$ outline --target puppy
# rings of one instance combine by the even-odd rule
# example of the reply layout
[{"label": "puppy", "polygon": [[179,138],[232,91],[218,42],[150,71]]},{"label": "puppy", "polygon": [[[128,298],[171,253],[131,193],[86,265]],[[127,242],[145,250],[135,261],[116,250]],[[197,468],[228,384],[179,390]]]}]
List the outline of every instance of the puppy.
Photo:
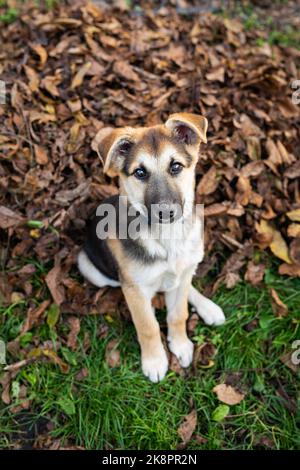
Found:
[{"label": "puppy", "polygon": [[104,163],[104,172],[112,177],[119,176],[120,195],[109,198],[97,208],[97,214],[90,223],[86,242],[78,257],[79,270],[86,279],[98,287],[109,286],[121,286],[135,325],[140,346],[143,373],[154,383],[163,379],[168,369],[168,357],[161,341],[160,330],[151,301],[156,292],[164,292],[167,312],[168,338],[169,348],[177,357],[182,367],[189,367],[193,357],[193,344],[187,336],[186,323],[188,316],[188,301],[207,325],[220,325],[226,320],[221,308],[198,292],[192,285],[192,278],[198,264],[203,258],[204,250],[202,233],[203,223],[194,208],[195,173],[201,141],[206,143],[207,120],[202,116],[186,113],[178,113],[170,116],[164,125],[141,128],[126,127],[117,129],[107,128],[101,129],[97,136],[99,153]]}]

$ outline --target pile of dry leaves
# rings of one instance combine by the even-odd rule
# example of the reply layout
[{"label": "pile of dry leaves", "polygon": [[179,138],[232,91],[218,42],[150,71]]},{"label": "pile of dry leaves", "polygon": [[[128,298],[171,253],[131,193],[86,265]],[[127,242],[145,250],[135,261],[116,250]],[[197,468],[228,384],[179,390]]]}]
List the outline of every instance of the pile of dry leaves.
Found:
[{"label": "pile of dry leaves", "polygon": [[[254,253],[260,250],[269,250],[281,261],[279,273],[289,276],[300,276],[300,105],[293,104],[291,82],[299,78],[300,50],[269,45],[264,39],[265,32],[245,31],[241,22],[206,13],[189,15],[180,13],[174,6],[127,8],[111,8],[75,1],[47,11],[29,2],[17,22],[0,28],[0,78],[6,82],[7,100],[0,108],[0,258],[7,272],[0,274],[0,290],[3,302],[8,304],[19,298],[44,299],[47,288],[62,312],[79,314],[108,313],[118,307],[126,313],[119,290],[98,290],[82,284],[75,266],[76,253],[83,239],[86,220],[102,199],[117,192],[117,181],[112,181],[103,175],[102,166],[93,148],[93,137],[102,126],[149,125],[165,120],[170,113],[181,111],[201,113],[209,120],[208,143],[203,149],[197,169],[197,203],[205,203],[206,223],[206,259],[198,271],[201,276],[216,263],[224,266],[212,289],[216,290],[222,280],[230,288],[243,277],[255,285],[263,279],[265,265]],[[49,270],[40,284],[31,282],[36,270],[35,258]],[[32,313],[24,328],[29,329],[48,307],[47,301]],[[224,253],[229,254],[224,265]]]}]

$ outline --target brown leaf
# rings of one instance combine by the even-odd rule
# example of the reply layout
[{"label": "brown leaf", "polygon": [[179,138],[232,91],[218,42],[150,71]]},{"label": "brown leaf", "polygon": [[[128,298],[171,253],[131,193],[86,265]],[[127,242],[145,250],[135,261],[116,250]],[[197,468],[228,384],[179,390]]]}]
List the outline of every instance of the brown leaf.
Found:
[{"label": "brown leaf", "polygon": [[31,329],[37,323],[39,319],[43,314],[49,305],[50,303],[50,299],[43,301],[38,307],[33,309],[29,308],[27,315],[22,327],[21,334],[22,335]]},{"label": "brown leaf", "polygon": [[298,237],[291,242],[289,250],[290,259],[291,259],[293,263],[298,264],[300,265],[300,240]]},{"label": "brown leaf", "polygon": [[251,283],[251,284],[255,286],[257,285],[263,280],[265,271],[265,264],[261,263],[256,264],[254,261],[250,261],[247,266],[247,270],[245,274],[245,280]]},{"label": "brown leaf", "polygon": [[245,396],[246,395],[238,391],[230,385],[226,385],[225,383],[217,385],[213,389],[213,390],[217,395],[218,399],[222,402],[228,405],[234,405],[240,403],[244,398]]},{"label": "brown leaf", "polygon": [[54,350],[42,347],[38,347],[30,350],[28,354],[28,358],[25,360],[32,360],[32,361],[44,358],[50,359],[54,364],[58,365],[62,373],[68,373],[69,369],[69,365],[64,362],[57,354]]},{"label": "brown leaf", "polygon": [[22,368],[33,362],[38,358],[36,357],[30,357],[26,359],[23,359],[14,363],[5,366],[4,370],[10,372],[17,372]]},{"label": "brown leaf", "polygon": [[300,277],[300,264],[291,264],[283,263],[279,268],[279,274],[283,275],[287,275],[293,277]]},{"label": "brown leaf", "polygon": [[42,147],[36,144],[34,146],[36,160],[38,164],[42,165],[46,165],[48,162],[49,161],[48,156],[46,150]]},{"label": "brown leaf", "polygon": [[135,81],[139,81],[140,79],[138,75],[133,69],[131,65],[127,62],[123,60],[119,60],[114,63],[113,68],[114,72],[127,80]]},{"label": "brown leaf", "polygon": [[12,379],[13,378],[11,373],[10,372],[6,372],[1,376],[0,381],[1,386],[2,384],[2,391],[1,398],[3,402],[5,405],[9,405],[11,402],[10,391],[10,387]]},{"label": "brown leaf", "polygon": [[68,322],[70,326],[70,331],[68,335],[67,341],[67,345],[70,349],[74,351],[76,349],[77,345],[77,337],[80,331],[80,322],[79,318],[75,317],[68,317]]},{"label": "brown leaf", "polygon": [[297,209],[287,212],[287,214],[286,214],[290,220],[294,221],[295,222],[300,222],[300,208],[298,209]]},{"label": "brown leaf", "polygon": [[60,80],[58,77],[54,76],[46,76],[41,82],[41,87],[48,91],[53,97],[59,97],[60,95],[57,85],[60,81]]},{"label": "brown leaf", "polygon": [[190,316],[190,317],[187,322],[187,330],[189,334],[193,334],[195,330],[195,329],[199,322],[199,318],[198,314],[194,313]]},{"label": "brown leaf", "polygon": [[[286,177],[290,179],[300,178],[300,160],[298,160],[298,161],[293,164],[295,165],[291,165],[285,170],[284,175]],[[288,163],[289,165],[289,162]]]},{"label": "brown leaf", "polygon": [[91,67],[92,63],[90,62],[86,62],[86,63],[82,65],[75,75],[72,81],[71,85],[71,89],[74,89],[82,85],[85,75],[86,75]]},{"label": "brown leaf", "polygon": [[271,290],[272,304],[272,308],[274,313],[277,317],[281,317],[289,315],[288,314],[288,308],[282,301],[279,297],[275,289],[272,288]]},{"label": "brown leaf", "polygon": [[251,183],[250,182],[249,178],[242,176],[240,176],[238,180],[237,185],[238,192],[236,196],[236,201],[243,206],[247,206],[249,203],[252,191]]},{"label": "brown leaf", "polygon": [[2,229],[6,229],[17,226],[25,221],[25,219],[21,216],[7,207],[0,205],[0,228]]},{"label": "brown leaf", "polygon": [[281,113],[284,117],[284,118],[288,119],[299,116],[299,109],[297,105],[293,104],[292,100],[289,98],[285,98],[277,100],[277,104]]},{"label": "brown leaf", "polygon": [[152,300],[152,305],[155,309],[162,310],[165,306],[165,299],[163,294],[158,293],[158,294],[155,295]]},{"label": "brown leaf", "polygon": [[26,65],[24,65],[24,69],[27,77],[29,81],[29,87],[32,92],[36,92],[39,88],[40,82],[40,78],[36,71],[32,68]]},{"label": "brown leaf", "polygon": [[224,281],[225,281],[225,284],[228,289],[231,289],[237,285],[241,280],[240,274],[232,272],[227,272],[229,273],[226,273]]},{"label": "brown leaf", "polygon": [[226,205],[223,203],[216,203],[209,206],[205,206],[204,211],[204,216],[207,217],[214,217],[226,214],[228,210],[228,205]]},{"label": "brown leaf", "polygon": [[194,408],[189,414],[185,416],[183,421],[180,425],[177,431],[178,434],[182,440],[184,444],[186,444],[190,441],[193,434],[197,425],[197,412]]},{"label": "brown leaf", "polygon": [[194,435],[193,438],[197,443],[197,444],[202,445],[204,445],[208,443],[208,439],[207,439],[200,435]]},{"label": "brown leaf", "polygon": [[113,368],[120,365],[121,363],[120,355],[120,351],[117,348],[118,342],[119,344],[118,340],[112,340],[106,345],[105,358],[106,362],[110,368]]},{"label": "brown leaf", "polygon": [[89,376],[89,372],[88,368],[84,367],[86,368],[82,368],[75,376],[75,378],[77,381],[81,381],[83,380]]},{"label": "brown leaf", "polygon": [[174,354],[170,353],[169,369],[174,372],[178,375],[182,377],[185,375],[185,372],[183,368],[181,367],[177,358]]},{"label": "brown leaf", "polygon": [[245,178],[253,177],[257,177],[264,171],[265,167],[263,161],[253,161],[243,166],[240,172],[241,176]]},{"label": "brown leaf", "polygon": [[251,136],[255,136],[259,137],[263,135],[263,133],[259,127],[252,121],[248,115],[244,114],[242,114],[240,118],[241,134],[242,132],[243,137],[248,138]]},{"label": "brown leaf", "polygon": [[289,237],[300,237],[300,224],[298,223],[293,223],[288,226],[288,228],[287,232]]},{"label": "brown leaf", "polygon": [[261,149],[260,140],[258,137],[254,136],[249,136],[246,141],[247,141],[247,152],[250,159],[251,160],[255,161],[260,160],[261,156]]},{"label": "brown leaf", "polygon": [[214,192],[218,186],[217,171],[215,166],[212,166],[204,175],[200,181],[197,187],[196,192],[198,196],[204,195],[208,195]]},{"label": "brown leaf", "polygon": [[291,260],[289,256],[288,249],[287,245],[280,232],[273,227],[270,223],[262,219],[259,225],[257,225],[257,229],[260,234],[268,234],[272,235],[272,242],[270,243],[270,247],[271,251],[275,254],[275,256],[288,263],[291,263]]},{"label": "brown leaf", "polygon": [[206,76],[207,80],[212,81],[218,81],[222,83],[224,82],[225,76],[225,69],[223,66],[219,66],[215,68],[210,72],[206,74]]},{"label": "brown leaf", "polygon": [[295,373],[297,373],[299,368],[299,365],[294,363],[292,360],[292,358],[293,352],[287,351],[287,352],[283,354],[280,358],[280,361],[291,370]]},{"label": "brown leaf", "polygon": [[210,368],[214,363],[212,359],[214,356],[216,352],[216,350],[213,344],[208,342],[206,342],[196,346],[194,353],[193,360],[193,368],[196,369],[199,367],[202,368]]},{"label": "brown leaf", "polygon": [[53,299],[56,304],[59,305],[65,300],[65,295],[63,287],[61,283],[61,279],[62,275],[61,269],[59,265],[55,265],[49,272],[46,277],[45,281],[51,293]]},{"label": "brown leaf", "polygon": [[31,49],[38,55],[40,59],[40,63],[39,65],[41,69],[44,68],[45,65],[47,61],[48,55],[46,50],[42,45],[38,44],[30,44]]}]

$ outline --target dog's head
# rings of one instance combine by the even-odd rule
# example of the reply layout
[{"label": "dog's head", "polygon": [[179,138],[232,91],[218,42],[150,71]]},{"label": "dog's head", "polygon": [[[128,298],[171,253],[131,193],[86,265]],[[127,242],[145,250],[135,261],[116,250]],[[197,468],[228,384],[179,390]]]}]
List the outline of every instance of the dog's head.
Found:
[{"label": "dog's head", "polygon": [[139,211],[143,213],[143,208],[147,208],[147,214],[157,222],[170,222],[191,211],[193,206],[195,177],[194,172],[198,157],[200,142],[206,142],[207,120],[202,116],[186,113],[178,113],[170,116],[165,124],[151,127],[139,128],[126,127],[117,129],[107,128],[101,129],[97,136],[98,150],[104,162],[104,172],[112,177],[119,176],[121,194],[127,196],[130,203]]}]

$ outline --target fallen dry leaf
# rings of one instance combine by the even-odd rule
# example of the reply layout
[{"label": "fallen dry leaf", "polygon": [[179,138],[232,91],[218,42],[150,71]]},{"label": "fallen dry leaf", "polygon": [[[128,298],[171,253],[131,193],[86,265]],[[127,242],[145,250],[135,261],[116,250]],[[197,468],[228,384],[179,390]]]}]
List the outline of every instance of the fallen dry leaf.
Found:
[{"label": "fallen dry leaf", "polygon": [[272,304],[273,311],[275,315],[279,317],[286,316],[287,316],[288,312],[288,308],[279,297],[275,289],[272,288],[271,290]]},{"label": "fallen dry leaf", "polygon": [[121,362],[120,356],[120,352],[117,348],[118,342],[118,340],[110,340],[106,347],[105,356],[105,358],[106,362],[110,368],[113,368],[119,366]]},{"label": "fallen dry leaf", "polygon": [[3,229],[7,229],[18,225],[23,222],[24,222],[25,219],[21,216],[15,212],[8,208],[4,206],[0,206],[0,228]]},{"label": "fallen dry leaf", "polygon": [[63,287],[61,283],[61,275],[62,277],[61,269],[59,265],[56,265],[50,270],[45,279],[47,285],[50,291],[54,301],[57,305],[61,305],[65,298],[64,291]]},{"label": "fallen dry leaf", "polygon": [[254,261],[250,261],[247,266],[247,269],[245,275],[245,280],[250,282],[251,284],[255,286],[257,285],[263,280],[265,271],[265,264],[261,263],[256,264]]},{"label": "fallen dry leaf", "polygon": [[48,55],[46,50],[42,45],[38,44],[30,44],[31,49],[38,55],[40,60],[40,64],[39,65],[42,70],[47,61]]},{"label": "fallen dry leaf", "polygon": [[77,345],[77,337],[80,331],[80,322],[79,318],[75,317],[69,317],[68,319],[68,323],[70,326],[70,331],[67,338],[67,345],[70,349],[74,351],[76,349]]},{"label": "fallen dry leaf", "polygon": [[238,391],[230,385],[226,385],[225,383],[217,385],[213,389],[213,390],[217,395],[218,399],[222,402],[228,405],[234,405],[240,403],[244,398],[245,396],[246,395]]},{"label": "fallen dry leaf", "polygon": [[291,243],[289,248],[289,252],[290,258],[291,259],[293,263],[300,265],[300,240],[299,238],[295,238]]},{"label": "fallen dry leaf", "polygon": [[279,266],[279,274],[283,275],[287,275],[293,277],[300,277],[300,264],[289,264],[285,263]]},{"label": "fallen dry leaf", "polygon": [[85,75],[87,74],[92,65],[92,63],[90,62],[86,62],[85,64],[80,67],[73,79],[71,85],[71,89],[74,89],[82,85]]},{"label": "fallen dry leaf", "polygon": [[213,193],[216,189],[218,185],[217,172],[215,166],[212,166],[208,171],[202,178],[198,185],[196,190],[196,194],[200,196],[205,195],[207,195]]},{"label": "fallen dry leaf", "polygon": [[290,220],[297,222],[300,222],[300,208],[298,209],[297,209],[287,212],[287,214],[286,214]]},{"label": "fallen dry leaf", "polygon": [[262,219],[259,225],[257,225],[257,229],[260,234],[268,234],[272,235],[272,240],[270,244],[270,248],[274,255],[287,263],[291,263],[291,259],[290,259],[288,251],[288,247],[280,232],[273,227],[270,223]]},{"label": "fallen dry leaf", "polygon": [[41,165],[45,165],[47,164],[49,160],[48,157],[47,152],[44,148],[40,146],[35,144],[34,147],[35,151],[35,155],[37,163]]},{"label": "fallen dry leaf", "polygon": [[297,373],[299,368],[299,364],[294,363],[292,360],[292,356],[294,351],[290,352],[290,351],[285,352],[280,358],[280,361],[291,370],[295,373]]},{"label": "fallen dry leaf", "polygon": [[177,431],[178,435],[179,435],[183,442],[183,444],[187,444],[191,439],[197,425],[197,412],[194,408],[189,414],[185,416]]},{"label": "fallen dry leaf", "polygon": [[24,334],[32,328],[38,321],[50,304],[50,299],[43,301],[38,307],[34,308],[29,308],[26,318],[22,326],[21,332],[20,335]]},{"label": "fallen dry leaf", "polygon": [[287,232],[289,237],[296,237],[300,238],[300,224],[297,223],[293,223],[289,225],[288,228]]}]

